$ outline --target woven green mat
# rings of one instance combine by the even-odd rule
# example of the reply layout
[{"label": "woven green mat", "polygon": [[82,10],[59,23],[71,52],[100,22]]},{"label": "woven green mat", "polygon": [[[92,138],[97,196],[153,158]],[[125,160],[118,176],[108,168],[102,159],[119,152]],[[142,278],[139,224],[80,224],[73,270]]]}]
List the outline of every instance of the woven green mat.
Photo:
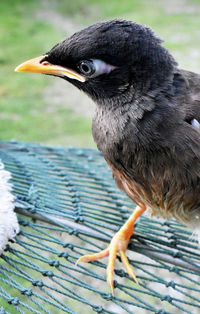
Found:
[{"label": "woven green mat", "polygon": [[200,252],[189,231],[183,226],[174,221],[166,221],[141,217],[136,226],[135,231],[127,253],[139,281],[139,286],[131,280],[123,269],[120,259],[116,262],[115,275],[115,295],[112,296],[107,286],[105,277],[106,259],[92,263],[75,265],[76,261],[81,255],[97,251],[105,248],[112,236],[126,220],[134,208],[134,204],[120,191],[116,187],[111,174],[103,158],[99,152],[93,149],[63,148],[49,147],[12,141],[13,142],[0,142],[0,158],[12,176],[13,192],[16,197],[16,208],[21,230],[17,237],[15,243],[10,243],[0,258],[0,313],[138,313],[200,313],[200,287],[199,283],[200,267]]}]

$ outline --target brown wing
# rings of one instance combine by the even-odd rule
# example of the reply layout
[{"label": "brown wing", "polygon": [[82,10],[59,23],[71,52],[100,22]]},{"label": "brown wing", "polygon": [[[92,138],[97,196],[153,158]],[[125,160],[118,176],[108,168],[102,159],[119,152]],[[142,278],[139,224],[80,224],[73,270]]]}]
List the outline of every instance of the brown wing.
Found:
[{"label": "brown wing", "polygon": [[199,121],[200,123],[200,75],[193,72],[188,71],[184,70],[180,70],[180,74],[182,75],[185,80],[186,84],[186,93],[187,94],[183,95],[182,104],[184,105],[186,112],[186,120],[190,121],[191,119],[195,119]]}]

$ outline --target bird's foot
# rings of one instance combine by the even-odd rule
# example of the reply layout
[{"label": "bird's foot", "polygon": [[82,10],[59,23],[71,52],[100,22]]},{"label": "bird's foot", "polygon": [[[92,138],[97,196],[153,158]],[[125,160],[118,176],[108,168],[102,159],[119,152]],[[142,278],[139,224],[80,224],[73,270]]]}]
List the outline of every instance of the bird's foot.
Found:
[{"label": "bird's foot", "polygon": [[107,271],[107,282],[110,288],[113,294],[114,290],[113,277],[114,271],[114,265],[117,255],[118,252],[120,256],[123,264],[130,277],[137,283],[138,283],[134,272],[130,265],[127,257],[125,254],[126,249],[128,245],[130,237],[126,237],[126,236],[122,230],[120,229],[114,236],[111,241],[109,246],[106,249],[95,254],[82,256],[78,259],[77,264],[80,262],[88,262],[95,261],[102,258],[109,256],[108,260]]},{"label": "bird's foot", "polygon": [[123,264],[127,272],[132,279],[137,283],[138,283],[135,273],[132,268],[125,253],[130,239],[133,233],[135,220],[143,213],[146,208],[145,206],[138,206],[134,212],[126,222],[121,228],[114,236],[111,241],[108,247],[104,250],[94,254],[90,255],[86,255],[79,258],[76,264],[80,262],[89,262],[97,260],[108,256],[107,275],[107,282],[113,294],[114,290],[113,276],[114,272],[114,264],[118,253],[120,256]]}]

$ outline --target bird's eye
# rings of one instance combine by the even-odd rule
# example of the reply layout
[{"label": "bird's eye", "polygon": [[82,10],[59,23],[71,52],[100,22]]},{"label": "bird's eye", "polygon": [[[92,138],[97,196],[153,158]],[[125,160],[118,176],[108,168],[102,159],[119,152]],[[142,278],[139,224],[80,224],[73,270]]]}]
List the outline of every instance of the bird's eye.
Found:
[{"label": "bird's eye", "polygon": [[112,65],[111,65],[101,60],[97,59],[92,59],[88,60],[84,60],[78,63],[77,67],[81,72],[83,75],[89,78],[93,78],[103,74],[107,74],[109,73],[117,67]]},{"label": "bird's eye", "polygon": [[95,66],[93,62],[94,61],[88,60],[83,60],[85,61],[81,61],[78,65],[78,67],[82,74],[84,74],[86,76],[92,76],[95,72],[96,71]]}]

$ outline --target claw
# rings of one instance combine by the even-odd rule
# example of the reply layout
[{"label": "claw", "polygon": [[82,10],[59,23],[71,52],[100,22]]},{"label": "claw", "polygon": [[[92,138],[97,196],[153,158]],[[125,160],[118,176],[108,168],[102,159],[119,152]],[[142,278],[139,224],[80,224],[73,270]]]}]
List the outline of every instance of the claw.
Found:
[{"label": "claw", "polygon": [[134,271],[130,265],[130,264],[128,260],[127,256],[126,256],[124,251],[120,251],[120,256],[123,264],[130,277],[137,283],[135,284],[139,284],[139,283],[137,279]]},{"label": "claw", "polygon": [[114,296],[114,285],[113,276],[113,272],[108,273],[107,271],[107,282],[109,287],[110,287],[112,295]]},{"label": "claw", "polygon": [[114,295],[114,288],[113,279],[114,269],[114,265],[117,255],[117,250],[118,252],[117,245],[112,245],[112,241],[108,248],[109,250],[109,258],[107,268],[107,282],[112,292],[112,295]]},{"label": "claw", "polygon": [[135,211],[129,218],[125,224],[121,228],[114,236],[111,241],[109,247],[104,250],[100,252],[96,253],[92,255],[87,255],[80,257],[76,263],[76,266],[80,262],[89,262],[93,261],[109,256],[108,264],[107,269],[107,282],[112,292],[112,295],[114,295],[114,283],[113,279],[114,269],[114,264],[118,253],[120,254],[121,260],[126,270],[131,278],[138,284],[139,284],[137,279],[135,273],[132,268],[125,253],[131,236],[133,232],[135,220],[145,211],[146,207],[143,205],[137,207]]},{"label": "claw", "polygon": [[106,249],[101,251],[97,253],[89,255],[85,255],[79,258],[76,263],[75,265],[76,265],[80,262],[88,262],[95,261],[99,259],[103,258],[109,255],[109,248]]}]

